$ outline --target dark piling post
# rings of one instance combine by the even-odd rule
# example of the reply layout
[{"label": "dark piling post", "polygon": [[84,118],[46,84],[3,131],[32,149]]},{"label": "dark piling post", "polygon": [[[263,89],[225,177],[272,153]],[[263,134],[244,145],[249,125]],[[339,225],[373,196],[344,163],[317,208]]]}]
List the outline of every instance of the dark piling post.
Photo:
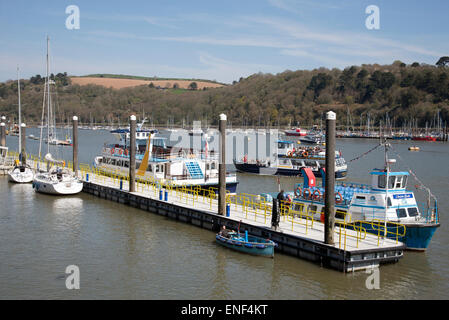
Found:
[{"label": "dark piling post", "polygon": [[76,178],[78,175],[78,118],[77,116],[73,116],[73,126],[72,139],[73,159],[73,171]]},{"label": "dark piling post", "polygon": [[325,168],[326,172],[325,179],[325,243],[333,245],[334,244],[335,204],[335,138],[336,118],[336,114],[330,110],[326,115],[326,153]]},{"label": "dark piling post", "polygon": [[135,185],[136,163],[136,116],[131,114],[130,119],[130,133],[129,154],[129,192],[135,192]]},{"label": "dark piling post", "polygon": [[[0,124],[0,146],[5,147],[6,147],[6,124],[2,121]],[[1,151],[2,153],[4,152],[2,151]]]},{"label": "dark piling post", "polygon": [[21,126],[21,136],[18,138],[21,139],[21,150],[19,150],[20,154],[19,153],[19,158],[21,162],[21,164],[25,166],[26,164],[26,124],[22,123]]},{"label": "dark piling post", "polygon": [[218,214],[224,216],[226,213],[226,128],[227,116],[224,114],[220,114],[219,126],[220,138],[220,150],[219,173],[219,194],[218,201],[219,199],[218,208]]}]

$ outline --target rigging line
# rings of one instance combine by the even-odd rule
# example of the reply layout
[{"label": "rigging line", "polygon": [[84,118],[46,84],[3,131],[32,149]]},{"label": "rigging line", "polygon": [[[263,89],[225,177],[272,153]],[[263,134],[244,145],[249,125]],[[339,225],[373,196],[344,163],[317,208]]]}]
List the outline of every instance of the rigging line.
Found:
[{"label": "rigging line", "polygon": [[365,156],[371,152],[375,150],[384,144],[381,143],[379,144],[373,148],[368,151],[363,153],[356,157],[346,162],[349,163],[353,161],[357,160]]},{"label": "rigging line", "polygon": [[428,191],[430,195],[435,199],[433,200],[437,200],[436,196],[434,195],[433,194],[427,186],[422,183],[416,175],[410,168],[407,164],[401,157],[397,151],[391,146],[390,147],[391,149],[395,154],[403,163],[407,168],[408,172],[412,175],[421,186]]}]

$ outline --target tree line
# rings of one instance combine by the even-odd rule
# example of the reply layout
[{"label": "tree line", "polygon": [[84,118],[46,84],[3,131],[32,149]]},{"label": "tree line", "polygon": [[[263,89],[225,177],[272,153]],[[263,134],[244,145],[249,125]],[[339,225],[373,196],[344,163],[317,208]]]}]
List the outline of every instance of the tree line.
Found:
[{"label": "tree line", "polygon": [[[219,113],[226,113],[233,126],[283,126],[290,125],[309,126],[319,123],[326,111],[331,110],[337,112],[337,125],[346,125],[349,114],[355,126],[364,122],[363,117],[370,113],[372,126],[384,121],[386,114],[398,127],[412,121],[422,127],[431,122],[437,110],[444,123],[449,119],[449,70],[447,57],[442,57],[436,65],[421,64],[417,62],[407,65],[398,60],[390,65],[372,65],[350,66],[343,70],[322,68],[311,70],[286,71],[276,74],[259,73],[234,81],[232,85],[219,88],[209,88],[205,90],[178,90],[174,88],[162,91],[150,85],[146,85],[118,90],[95,85],[75,85],[70,83],[70,79],[65,72],[50,76],[57,85],[57,104],[56,117],[59,122],[65,122],[73,115],[79,115],[81,122],[88,123],[93,119],[98,123],[110,123],[125,122],[130,114],[144,115],[155,124],[165,125],[168,121],[175,124],[190,123],[195,120],[206,120],[211,125],[217,125]],[[37,75],[21,82],[22,90],[23,118],[29,123],[40,123],[45,78]],[[17,113],[17,81],[8,81],[0,84],[0,113],[12,117]]]}]

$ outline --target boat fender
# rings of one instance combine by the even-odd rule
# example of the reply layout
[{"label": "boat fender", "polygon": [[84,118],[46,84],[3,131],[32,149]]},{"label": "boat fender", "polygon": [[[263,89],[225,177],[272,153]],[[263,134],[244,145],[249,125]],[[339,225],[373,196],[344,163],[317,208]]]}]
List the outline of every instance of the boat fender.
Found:
[{"label": "boat fender", "polygon": [[316,189],[313,193],[313,200],[320,200],[321,198],[321,193],[319,189]]},{"label": "boat fender", "polygon": [[340,192],[338,192],[337,191],[336,196],[335,202],[338,204],[342,203],[343,202],[343,198]]},{"label": "boat fender", "polygon": [[301,197],[302,193],[302,191],[300,187],[298,186],[294,191],[295,196],[297,197]]},{"label": "boat fender", "polygon": [[[310,188],[305,188],[307,189],[304,189],[303,193],[303,197],[306,199],[310,199],[312,195]],[[306,192],[307,190],[307,194],[306,196]]]}]

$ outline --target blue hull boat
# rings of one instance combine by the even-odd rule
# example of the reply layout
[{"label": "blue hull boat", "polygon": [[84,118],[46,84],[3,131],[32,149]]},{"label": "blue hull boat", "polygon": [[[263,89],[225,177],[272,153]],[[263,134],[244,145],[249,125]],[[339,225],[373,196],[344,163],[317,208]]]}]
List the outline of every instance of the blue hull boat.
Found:
[{"label": "blue hull boat", "polygon": [[[415,223],[403,224],[402,229],[399,225],[398,233],[401,234],[397,237],[395,234],[398,228],[398,224],[393,224],[387,223],[387,238],[393,240],[397,240],[404,243],[407,250],[420,251],[425,251],[427,248],[436,230],[440,225],[439,223],[433,223],[421,224]],[[367,233],[376,235],[380,235],[384,232],[384,228],[373,224],[369,222],[357,221],[359,225],[365,229]],[[353,229],[352,227],[348,227],[349,229]]]},{"label": "blue hull boat", "polygon": [[229,232],[227,237],[218,233],[216,236],[216,241],[217,243],[226,247],[237,251],[254,255],[269,257],[274,257],[274,247],[277,245],[272,240],[260,238],[255,236],[249,236],[246,234],[243,236],[236,232]]}]

